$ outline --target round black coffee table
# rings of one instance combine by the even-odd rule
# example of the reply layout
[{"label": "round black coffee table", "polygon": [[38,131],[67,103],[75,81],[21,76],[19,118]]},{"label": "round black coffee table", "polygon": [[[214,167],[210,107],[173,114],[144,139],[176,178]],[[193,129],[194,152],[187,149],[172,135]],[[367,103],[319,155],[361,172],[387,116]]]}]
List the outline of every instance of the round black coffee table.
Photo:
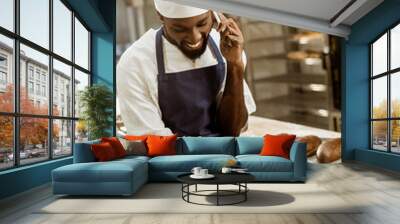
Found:
[{"label": "round black coffee table", "polygon": [[[225,174],[219,173],[213,174],[215,177],[211,179],[194,179],[190,177],[191,173],[186,174],[178,175],[177,180],[182,183],[182,199],[189,203],[203,205],[217,205],[217,206],[238,204],[247,201],[247,193],[249,190],[246,184],[255,180],[255,178],[253,175],[246,173],[231,173]],[[190,196],[216,197],[216,204],[207,204],[197,203],[190,200]],[[220,203],[221,197],[231,197],[234,196],[241,196],[239,200],[229,203]],[[216,185],[216,190],[198,190],[196,185]],[[234,185],[238,186],[237,190],[228,190],[220,189],[220,185]],[[194,191],[190,191],[190,186],[194,186],[192,185],[196,186]],[[210,192],[215,192],[215,194],[205,194]]]}]

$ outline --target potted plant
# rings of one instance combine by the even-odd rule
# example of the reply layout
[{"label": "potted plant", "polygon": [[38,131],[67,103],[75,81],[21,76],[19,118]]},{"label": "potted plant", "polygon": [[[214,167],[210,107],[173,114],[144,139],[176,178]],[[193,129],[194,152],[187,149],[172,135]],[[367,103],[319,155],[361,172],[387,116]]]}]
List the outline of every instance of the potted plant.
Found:
[{"label": "potted plant", "polygon": [[112,127],[113,103],[113,93],[109,88],[104,85],[100,84],[96,84],[86,87],[80,94],[80,98],[79,105],[82,111],[81,118],[83,120],[78,123],[81,127],[83,125],[87,127],[88,136],[89,140],[96,139],[107,136],[111,136],[108,130]]}]

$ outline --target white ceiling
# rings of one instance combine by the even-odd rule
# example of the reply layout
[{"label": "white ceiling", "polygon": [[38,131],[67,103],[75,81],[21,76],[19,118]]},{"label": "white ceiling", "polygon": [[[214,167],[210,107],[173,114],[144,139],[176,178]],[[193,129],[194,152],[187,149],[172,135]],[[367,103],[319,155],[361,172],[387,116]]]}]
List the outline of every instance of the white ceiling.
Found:
[{"label": "white ceiling", "polygon": [[[193,6],[215,10],[233,14],[251,18],[304,29],[321,32],[343,37],[347,37],[350,33],[350,26],[382,2],[384,0],[169,0],[176,2]],[[349,4],[348,8],[339,14],[338,13]]]},{"label": "white ceiling", "polygon": [[243,3],[254,6],[259,7],[268,8],[299,15],[317,18],[327,20],[331,19],[341,9],[352,0],[250,0],[246,1],[240,0],[227,0],[229,1],[239,3]]}]

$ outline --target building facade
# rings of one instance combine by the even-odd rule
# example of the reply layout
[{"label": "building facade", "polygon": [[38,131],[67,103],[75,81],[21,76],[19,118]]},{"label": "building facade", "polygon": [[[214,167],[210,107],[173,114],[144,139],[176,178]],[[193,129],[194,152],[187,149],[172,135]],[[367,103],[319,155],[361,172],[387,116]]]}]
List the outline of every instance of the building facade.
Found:
[{"label": "building facade", "polygon": [[[49,96],[53,95],[53,115],[61,117],[71,117],[72,111],[72,76],[55,68],[53,74],[53,85],[52,94],[49,94],[49,78],[50,80],[48,64],[46,65],[33,58],[26,56],[25,52],[21,51],[20,58],[20,88],[21,94],[26,93],[27,100],[29,100],[34,109],[48,110],[49,106]],[[14,87],[13,59],[13,48],[2,42],[0,42],[0,96],[10,91],[9,86]],[[59,122],[53,123],[58,126],[58,135],[53,144],[57,145],[71,142],[72,135],[71,137],[72,122],[65,120],[59,120]],[[31,110],[24,108],[24,104],[21,104],[21,113],[29,113]],[[75,85],[79,85],[79,81],[75,80]],[[79,101],[75,103],[79,106]]]}]

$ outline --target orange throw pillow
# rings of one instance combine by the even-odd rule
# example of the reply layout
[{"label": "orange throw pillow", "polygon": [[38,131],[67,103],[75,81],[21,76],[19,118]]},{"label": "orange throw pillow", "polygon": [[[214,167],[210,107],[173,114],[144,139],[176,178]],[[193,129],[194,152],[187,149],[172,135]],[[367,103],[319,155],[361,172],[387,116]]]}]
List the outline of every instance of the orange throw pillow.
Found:
[{"label": "orange throw pillow", "polygon": [[115,152],[111,144],[107,142],[103,142],[98,144],[93,144],[91,145],[91,149],[97,161],[103,162],[104,161],[109,161],[117,158],[117,155],[116,157]]},{"label": "orange throw pillow", "polygon": [[152,157],[156,156],[167,155],[175,155],[176,153],[176,149],[175,145],[176,145],[177,136],[175,135],[171,135],[173,136],[148,136],[146,141],[148,149],[148,156]]},{"label": "orange throw pillow", "polygon": [[265,156],[278,156],[283,157],[289,159],[290,151],[290,149],[294,141],[295,141],[296,135],[283,134],[279,135],[270,135],[268,134],[264,136],[264,142],[263,147],[261,150],[260,155]]},{"label": "orange throw pillow", "polygon": [[114,137],[103,137],[101,140],[101,142],[109,142],[112,147],[114,151],[117,158],[125,157],[126,155],[126,151],[121,143],[118,138]]},{"label": "orange throw pillow", "polygon": [[123,137],[127,140],[132,141],[137,141],[141,140],[139,141],[144,141],[144,143],[149,135],[136,136],[134,135],[126,135]]}]

